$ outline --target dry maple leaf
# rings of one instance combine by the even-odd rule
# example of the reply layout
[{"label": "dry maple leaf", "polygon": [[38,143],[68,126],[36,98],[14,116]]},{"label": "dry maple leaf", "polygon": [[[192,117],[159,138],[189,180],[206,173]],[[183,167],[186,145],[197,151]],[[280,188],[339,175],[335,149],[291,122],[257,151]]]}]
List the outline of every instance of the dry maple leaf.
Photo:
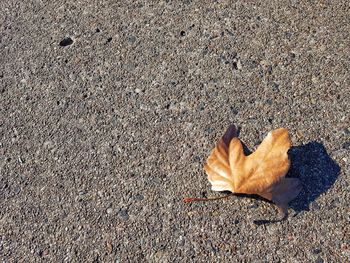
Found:
[{"label": "dry maple leaf", "polygon": [[237,137],[237,131],[234,125],[231,125],[213,150],[208,158],[204,168],[214,191],[231,191],[232,193],[251,194],[259,195],[275,203],[281,212],[286,215],[288,203],[296,197],[301,190],[301,184],[299,179],[295,178],[286,178],[285,176],[289,169],[290,163],[287,153],[291,145],[291,143],[287,129],[282,128],[271,131],[258,147],[255,152],[247,156],[243,153],[243,147],[241,142]]}]

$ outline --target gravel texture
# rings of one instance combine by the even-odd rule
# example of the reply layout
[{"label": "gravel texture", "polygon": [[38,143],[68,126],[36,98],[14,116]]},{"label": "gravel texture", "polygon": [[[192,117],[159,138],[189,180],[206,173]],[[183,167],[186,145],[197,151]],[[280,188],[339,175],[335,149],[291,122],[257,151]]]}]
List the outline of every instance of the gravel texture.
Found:
[{"label": "gravel texture", "polygon": [[[350,5],[348,1],[190,1],[85,1],[0,0],[0,15],[0,262],[330,262],[347,262],[350,257],[350,156],[350,25]],[[203,170],[203,164],[216,142],[231,122],[240,126],[240,137],[253,151],[270,130],[280,127],[289,128],[294,147],[289,151],[292,164],[289,175],[299,177],[305,185],[302,193],[291,205],[289,218],[281,222],[266,222],[277,218],[276,208],[270,203],[250,197],[234,197],[205,203],[183,204],[182,197],[221,196],[212,191]]]}]

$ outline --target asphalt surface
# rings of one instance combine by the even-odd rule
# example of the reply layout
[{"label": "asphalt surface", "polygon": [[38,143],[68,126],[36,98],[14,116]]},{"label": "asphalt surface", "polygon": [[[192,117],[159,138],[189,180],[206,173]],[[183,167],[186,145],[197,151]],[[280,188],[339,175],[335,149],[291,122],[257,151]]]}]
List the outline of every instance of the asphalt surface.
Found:
[{"label": "asphalt surface", "polygon": [[[350,25],[350,5],[348,1],[175,1],[83,1],[1,0],[0,5],[0,262],[339,262],[347,262],[350,257],[350,156]],[[276,223],[277,213],[274,205],[259,199],[238,196],[206,203],[183,204],[183,197],[222,196],[212,191],[203,169],[203,164],[216,142],[231,122],[240,127],[240,138],[253,151],[271,129],[282,127],[289,128],[294,147],[290,151],[292,166],[288,176],[300,177],[304,191],[291,203],[288,220]]]}]

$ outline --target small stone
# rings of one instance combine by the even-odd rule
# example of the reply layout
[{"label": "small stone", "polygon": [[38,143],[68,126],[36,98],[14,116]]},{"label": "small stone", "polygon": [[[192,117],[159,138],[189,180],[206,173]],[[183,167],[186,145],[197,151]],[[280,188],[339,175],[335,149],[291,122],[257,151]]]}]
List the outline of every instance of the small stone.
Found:
[{"label": "small stone", "polygon": [[126,70],[131,71],[135,70],[136,66],[135,64],[131,62],[126,62],[124,66]]},{"label": "small stone", "polygon": [[213,133],[214,129],[213,131],[213,128],[207,127],[209,128],[205,129],[204,133],[205,131],[205,135],[206,133],[207,135]]},{"label": "small stone", "polygon": [[152,181],[154,184],[159,185],[161,182],[160,178],[154,178]]},{"label": "small stone", "polygon": [[350,149],[350,141],[343,143],[342,147],[345,149]]},{"label": "small stone", "polygon": [[193,157],[193,160],[196,162],[200,162],[202,160],[201,156],[196,155],[196,156]]},{"label": "small stone", "polygon": [[179,246],[183,246],[185,242],[185,238],[184,240],[183,236],[180,235],[178,239],[177,238],[177,242]]},{"label": "small stone", "polygon": [[258,208],[258,205],[255,203],[249,206],[251,207],[248,208],[254,209]]},{"label": "small stone", "polygon": [[118,212],[118,216],[124,220],[130,219],[129,218],[129,217],[127,209],[122,209]]},{"label": "small stone", "polygon": [[303,135],[301,131],[299,129],[298,131],[297,129],[296,134],[298,138],[299,139],[303,138]]},{"label": "small stone", "polygon": [[46,250],[42,251],[42,255],[40,256],[45,257],[49,255],[49,250],[48,249],[44,249]]},{"label": "small stone", "polygon": [[212,215],[210,216],[220,216],[220,212],[216,210],[210,214]]},{"label": "small stone", "polygon": [[144,199],[144,196],[140,194],[136,194],[134,198],[136,198],[134,199],[140,201]]},{"label": "small stone", "polygon": [[273,74],[272,73],[273,70],[272,65],[269,65],[267,69],[267,71],[269,74]]},{"label": "small stone", "polygon": [[270,99],[267,99],[266,102],[268,105],[272,105],[273,103],[274,102]]},{"label": "small stone", "polygon": [[315,262],[316,263],[324,263],[324,261],[319,255]]},{"label": "small stone", "polygon": [[311,208],[314,210],[319,210],[320,208],[320,207],[316,201],[315,201],[311,203]]},{"label": "small stone", "polygon": [[113,249],[113,245],[109,242],[106,243],[107,251],[109,254],[112,253]]},{"label": "small stone", "polygon": [[235,115],[239,114],[238,113],[238,110],[231,106],[230,108],[232,113]]},{"label": "small stone", "polygon": [[112,208],[108,208],[107,210],[107,214],[112,214],[113,213],[113,209]]},{"label": "small stone", "polygon": [[194,216],[196,213],[196,211],[190,211],[186,213],[188,214],[187,215],[190,217]]},{"label": "small stone", "polygon": [[279,84],[278,84],[274,82],[272,84],[272,90],[275,92],[279,92]]},{"label": "small stone", "polygon": [[324,45],[321,45],[321,47],[320,45],[318,49],[320,49],[318,50],[322,52],[326,50],[326,46]]},{"label": "small stone", "polygon": [[[237,52],[233,51],[230,51],[230,52],[226,54],[227,59],[230,61],[235,60],[237,56]],[[222,57],[225,59],[225,56]]]},{"label": "small stone", "polygon": [[263,66],[268,66],[269,64],[270,63],[266,60],[262,60],[258,63]]},{"label": "small stone", "polygon": [[54,148],[54,143],[51,141],[45,141],[43,145],[44,147],[50,150]]},{"label": "small stone", "polygon": [[342,243],[341,246],[341,248],[343,251],[348,249],[348,245],[346,243]]},{"label": "small stone", "polygon": [[201,112],[202,111],[205,109],[205,105],[202,101],[198,106],[198,108]]},{"label": "small stone", "polygon": [[317,248],[313,249],[312,253],[313,251],[313,254],[318,254],[322,251],[321,250],[320,248]]},{"label": "small stone", "polygon": [[14,192],[16,195],[20,193],[21,192],[21,188],[19,187],[15,187],[14,190]]},{"label": "small stone", "polygon": [[237,69],[240,70],[243,68],[240,60],[238,60],[237,63]]},{"label": "small stone", "polygon": [[132,44],[134,44],[136,41],[136,37],[134,36],[129,36],[128,38],[128,42]]}]

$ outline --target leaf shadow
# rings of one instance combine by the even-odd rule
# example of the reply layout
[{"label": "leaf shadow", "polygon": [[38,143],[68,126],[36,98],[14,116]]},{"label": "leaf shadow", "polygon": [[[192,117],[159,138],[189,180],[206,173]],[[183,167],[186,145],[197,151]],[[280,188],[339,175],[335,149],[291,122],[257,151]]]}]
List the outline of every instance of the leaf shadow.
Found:
[{"label": "leaf shadow", "polygon": [[328,154],[323,144],[314,141],[304,145],[291,147],[291,148],[288,152],[289,158],[291,161],[291,166],[286,177],[296,177],[300,179],[303,185],[303,189],[296,199],[292,201],[289,205],[297,214],[303,211],[310,211],[310,205],[322,194],[328,191],[333,186],[339,175],[340,171],[340,167]]},{"label": "leaf shadow", "polygon": [[[315,141],[303,145],[291,147],[288,152],[288,155],[291,162],[291,165],[286,177],[292,177],[299,178],[303,186],[303,187],[296,199],[289,203],[289,207],[293,209],[296,215],[303,211],[309,211],[312,203],[317,207],[315,200],[321,195],[330,189],[338,178],[340,171],[340,167],[328,154],[323,144]],[[286,219],[286,217],[278,220],[255,220],[254,223],[258,225],[274,223],[282,221]],[[266,201],[271,203],[272,202],[256,195],[242,195],[241,193],[240,197],[249,197]],[[252,153],[246,145],[242,143],[246,156]]]}]

